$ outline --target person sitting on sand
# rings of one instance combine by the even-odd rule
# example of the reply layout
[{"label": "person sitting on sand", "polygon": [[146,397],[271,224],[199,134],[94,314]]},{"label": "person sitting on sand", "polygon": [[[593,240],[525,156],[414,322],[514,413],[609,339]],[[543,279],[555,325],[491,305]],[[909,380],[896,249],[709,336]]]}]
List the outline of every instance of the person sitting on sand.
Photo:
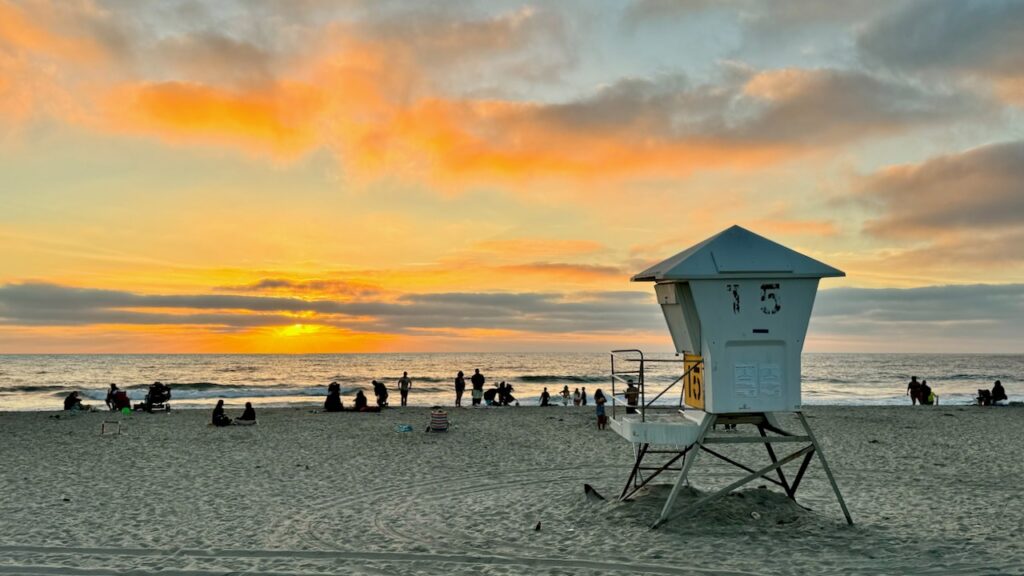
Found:
[{"label": "person sitting on sand", "polygon": [[124,390],[118,389],[113,395],[111,401],[113,411],[121,411],[126,408],[130,410],[131,408],[131,402],[127,394]]},{"label": "person sitting on sand", "polygon": [[238,425],[252,425],[256,424],[256,414],[251,402],[246,402],[243,413],[234,423]]},{"label": "person sitting on sand", "polygon": [[222,399],[217,402],[212,414],[211,424],[218,427],[227,426],[232,423],[232,419],[226,416],[224,409],[224,402]]},{"label": "person sitting on sand", "polygon": [[606,426],[607,420],[605,408],[606,399],[601,389],[598,389],[594,394],[594,401],[596,406],[595,411],[597,418],[597,426],[598,430],[604,430]]},{"label": "person sitting on sand", "polygon": [[562,401],[563,406],[567,406],[570,402],[571,394],[567,385],[566,384],[560,394]]},{"label": "person sitting on sand", "polygon": [[63,405],[65,411],[84,411],[89,409],[88,406],[84,405],[77,391],[73,391],[65,397]]},{"label": "person sitting on sand", "polygon": [[910,397],[913,405],[917,405],[920,399],[921,383],[917,380],[917,376],[912,376],[911,380],[907,386],[907,393]]},{"label": "person sitting on sand", "polygon": [[368,407],[368,403],[367,399],[362,390],[358,390],[355,397],[354,402],[354,410],[358,412],[366,411]]},{"label": "person sitting on sand", "polygon": [[580,406],[581,402],[581,397],[579,389],[580,388],[576,388],[573,393],[573,405],[576,406]]},{"label": "person sitting on sand", "polygon": [[378,408],[382,408],[387,407],[388,392],[386,387],[383,382],[379,382],[375,380],[372,380],[374,391]]},{"label": "person sitting on sand", "polygon": [[639,389],[632,380],[628,380],[627,388],[624,394],[627,405],[626,414],[633,414],[637,413],[636,407],[638,406],[639,398]]},{"label": "person sitting on sand", "polygon": [[549,406],[550,395],[546,387],[545,387],[540,397],[540,406],[545,407]]},{"label": "person sitting on sand", "polygon": [[1008,400],[1005,390],[1000,380],[995,380],[991,393],[991,405],[999,405],[999,403]]},{"label": "person sitting on sand", "polygon": [[324,403],[324,412],[339,412],[343,410],[343,405],[341,397],[340,385],[336,382],[331,382],[328,387],[328,393]]}]

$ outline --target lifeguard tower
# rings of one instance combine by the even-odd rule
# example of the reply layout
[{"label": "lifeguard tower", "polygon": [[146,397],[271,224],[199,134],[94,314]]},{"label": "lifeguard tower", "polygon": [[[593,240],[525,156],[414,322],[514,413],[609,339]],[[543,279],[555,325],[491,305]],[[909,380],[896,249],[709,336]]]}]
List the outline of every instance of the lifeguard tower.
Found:
[{"label": "lifeguard tower", "polygon": [[[611,352],[612,398],[611,427],[633,445],[634,465],[619,500],[626,499],[667,469],[679,471],[678,478],[653,528],[760,478],[782,488],[792,500],[815,453],[849,524],[852,520],[822,450],[801,410],[801,352],[820,277],[843,277],[845,273],[737,226],[732,227],[634,276],[631,280],[652,282],[670,332],[677,359],[651,359],[638,350],[618,350]],[[747,475],[714,492],[700,497],[686,508],[672,515],[673,505],[701,451],[746,471]],[[771,463],[755,469],[723,454],[718,445],[762,444]],[[657,385],[647,380],[654,362],[679,362],[682,374],[669,384]],[[776,415],[793,412],[803,430],[800,434],[783,430]],[[779,444],[792,444],[797,450],[780,457],[772,446]],[[782,467],[800,459],[796,474],[788,478]],[[734,434],[711,434],[717,425],[740,429]],[[626,406],[616,397],[632,381],[634,388],[625,394]],[[656,466],[649,462],[654,454],[668,459]],[[672,390],[679,394],[679,403],[668,401]],[[752,426],[758,435],[741,434]]]}]

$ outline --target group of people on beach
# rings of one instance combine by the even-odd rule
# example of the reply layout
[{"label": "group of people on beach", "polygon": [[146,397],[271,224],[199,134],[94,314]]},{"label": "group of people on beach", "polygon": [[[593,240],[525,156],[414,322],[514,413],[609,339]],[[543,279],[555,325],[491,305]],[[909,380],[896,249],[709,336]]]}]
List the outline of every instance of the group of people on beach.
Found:
[{"label": "group of people on beach", "polygon": [[909,395],[913,405],[938,405],[938,397],[927,383],[927,380],[918,381],[917,376],[913,376],[907,386],[907,395]]}]

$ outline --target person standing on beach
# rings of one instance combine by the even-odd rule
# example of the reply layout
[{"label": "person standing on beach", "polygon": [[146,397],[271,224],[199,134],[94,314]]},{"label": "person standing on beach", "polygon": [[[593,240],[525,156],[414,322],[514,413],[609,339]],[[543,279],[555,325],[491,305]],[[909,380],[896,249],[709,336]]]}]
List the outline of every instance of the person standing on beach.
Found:
[{"label": "person standing on beach", "polygon": [[563,406],[568,406],[570,399],[571,393],[570,395],[569,389],[566,384],[560,394],[562,399]]},{"label": "person standing on beach", "polygon": [[408,376],[408,372],[403,372],[403,375],[398,381],[399,388],[401,401],[400,400],[400,405],[404,407],[407,403],[408,394],[412,384],[411,380]]},{"label": "person standing on beach", "polygon": [[579,389],[580,388],[576,388],[573,393],[573,405],[576,406],[580,406],[581,402],[581,397]]},{"label": "person standing on beach", "polygon": [[597,418],[597,426],[598,430],[604,430],[606,426],[607,420],[605,408],[606,399],[601,389],[598,389],[594,395],[594,400],[596,407],[595,411]]},{"label": "person standing on beach", "polygon": [[912,405],[917,405],[920,399],[921,399],[920,395],[922,387],[921,383],[918,381],[916,376],[912,376],[911,380],[907,386],[907,395],[909,395],[912,401]]},{"label": "person standing on beach", "polygon": [[639,389],[632,380],[629,379],[627,389],[624,394],[627,404],[626,414],[633,414],[637,413],[636,407],[638,406],[639,398]]},{"label": "person standing on beach", "polygon": [[473,387],[472,392],[472,405],[476,406],[480,405],[483,394],[483,389],[486,378],[481,374],[479,369],[475,369],[475,373],[471,378],[471,382]]},{"label": "person standing on beach", "polygon": [[456,393],[455,406],[457,407],[461,407],[461,400],[465,390],[465,385],[466,385],[463,371],[459,371],[455,379],[455,395]]},{"label": "person standing on beach", "polygon": [[581,405],[586,406],[588,403],[588,399],[585,386],[582,388],[581,397]]},{"label": "person standing on beach", "polygon": [[118,390],[116,383],[111,383],[108,392],[106,396],[105,403],[109,410],[113,411],[116,409],[114,405],[114,397]]}]

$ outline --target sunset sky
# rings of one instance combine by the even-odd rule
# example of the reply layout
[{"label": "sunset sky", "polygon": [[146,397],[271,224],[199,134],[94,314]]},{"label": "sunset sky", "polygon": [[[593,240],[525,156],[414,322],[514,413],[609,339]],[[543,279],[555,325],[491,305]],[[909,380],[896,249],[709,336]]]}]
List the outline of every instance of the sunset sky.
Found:
[{"label": "sunset sky", "polygon": [[0,352],[197,352],[602,351],[624,345],[667,351],[672,346],[649,284],[629,283],[630,275],[736,223],[843,270],[847,278],[823,280],[807,342],[807,351],[1020,352],[1024,336],[1024,2],[747,0],[505,2],[0,0]]}]

